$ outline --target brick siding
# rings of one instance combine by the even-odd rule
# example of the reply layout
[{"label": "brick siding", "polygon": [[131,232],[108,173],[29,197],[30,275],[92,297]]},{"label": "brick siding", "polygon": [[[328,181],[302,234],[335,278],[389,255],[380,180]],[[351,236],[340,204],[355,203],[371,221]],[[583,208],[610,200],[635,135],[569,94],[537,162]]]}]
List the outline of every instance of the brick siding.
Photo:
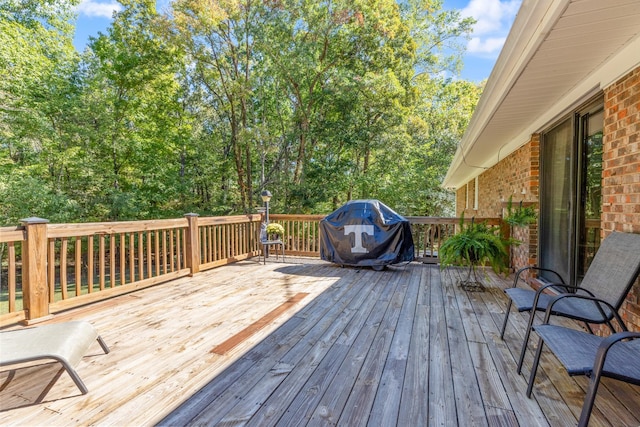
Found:
[{"label": "brick siding", "polygon": [[[605,108],[604,112],[603,163],[603,204],[602,227],[605,236],[613,231],[640,233],[640,66],[604,91]],[[627,325],[636,330],[640,330],[640,281],[637,281],[629,294],[621,310],[621,314]]]},{"label": "brick siding", "polygon": [[[615,230],[625,232],[640,233],[640,66],[604,90],[603,185],[603,212],[601,222],[603,237]],[[522,147],[479,176],[479,205],[477,210],[473,210],[473,197],[469,198],[469,208],[465,209],[466,187],[460,188],[457,192],[456,215],[464,213],[465,217],[492,217],[505,215],[505,203],[511,194],[514,205],[521,201],[539,203],[540,137],[536,134]],[[515,268],[536,263],[538,241],[537,224],[526,229],[514,231],[514,236],[525,243],[513,249],[513,264]],[[621,314],[630,329],[640,331],[640,279],[634,286],[621,309]],[[472,180],[467,187],[471,192],[475,187]]]},{"label": "brick siding", "polygon": [[[457,193],[457,207],[456,214],[459,216],[464,213],[465,217],[504,217],[506,213],[506,204],[511,196],[514,208],[520,201],[537,204],[539,188],[539,135],[532,136],[529,142],[496,165],[479,176],[479,205],[477,210],[472,209],[471,198],[469,208],[465,210],[465,200],[466,188],[462,187]],[[511,248],[512,260],[512,265],[514,269],[537,263],[537,223],[530,226],[513,230],[514,237],[523,243]],[[472,180],[468,186],[470,190],[475,187]]]}]

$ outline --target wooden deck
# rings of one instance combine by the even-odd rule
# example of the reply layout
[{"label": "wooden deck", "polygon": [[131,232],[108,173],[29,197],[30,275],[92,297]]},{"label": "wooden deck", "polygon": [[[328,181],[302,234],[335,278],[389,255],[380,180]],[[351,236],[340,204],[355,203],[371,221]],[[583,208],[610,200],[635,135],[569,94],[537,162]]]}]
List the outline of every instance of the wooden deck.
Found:
[{"label": "wooden deck", "polygon": [[[13,369],[5,367],[0,373],[0,419],[2,425],[250,425],[495,426],[575,426],[587,383],[586,378],[569,378],[548,353],[543,358],[532,400],[525,397],[526,380],[515,373],[515,359],[525,322],[524,316],[512,314],[505,342],[498,337],[506,300],[501,289],[510,283],[490,274],[486,292],[466,292],[454,284],[458,271],[415,263],[378,272],[368,269],[342,268],[317,261],[297,264],[288,259],[288,264],[248,260],[60,314],[50,323],[82,318],[94,324],[112,350],[105,356],[96,342],[77,368],[90,393],[82,395],[65,372],[61,373],[57,364],[47,363]],[[640,426],[640,388],[605,379],[598,395],[591,426]],[[523,371],[528,374],[533,352],[529,353]]]}]

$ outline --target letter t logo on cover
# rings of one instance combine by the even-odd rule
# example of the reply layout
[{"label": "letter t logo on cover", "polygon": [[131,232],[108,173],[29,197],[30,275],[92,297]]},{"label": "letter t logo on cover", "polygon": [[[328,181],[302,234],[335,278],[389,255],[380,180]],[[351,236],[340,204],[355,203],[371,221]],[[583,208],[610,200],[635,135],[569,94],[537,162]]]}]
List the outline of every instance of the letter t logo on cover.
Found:
[{"label": "letter t logo on cover", "polygon": [[344,234],[347,235],[354,233],[355,235],[355,246],[351,248],[351,253],[368,253],[368,250],[362,246],[362,234],[374,235],[374,225],[344,225]]}]

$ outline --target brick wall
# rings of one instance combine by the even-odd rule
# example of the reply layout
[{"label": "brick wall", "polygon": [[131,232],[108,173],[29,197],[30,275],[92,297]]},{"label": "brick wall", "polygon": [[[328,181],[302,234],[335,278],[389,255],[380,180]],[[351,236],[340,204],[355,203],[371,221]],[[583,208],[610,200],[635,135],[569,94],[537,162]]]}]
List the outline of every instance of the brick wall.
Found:
[{"label": "brick wall", "polygon": [[[464,213],[465,217],[504,217],[506,213],[506,203],[511,195],[514,207],[521,201],[537,203],[539,188],[539,135],[533,135],[528,143],[479,176],[479,205],[477,210],[472,209],[472,199],[470,199],[469,209],[465,209],[466,188],[462,187],[457,193],[456,214],[459,216]],[[512,262],[515,269],[536,263],[537,245],[537,225],[533,224],[529,227],[513,230],[515,238],[524,243],[512,248]],[[472,180],[468,186],[471,191],[476,186]]]},{"label": "brick wall", "polygon": [[[625,232],[640,233],[640,66],[619,81],[604,90],[605,108],[604,114],[603,163],[603,204],[602,227],[605,236],[615,230]],[[640,280],[634,286],[621,310],[622,317],[632,329],[640,330]]]},{"label": "brick wall", "polygon": [[[479,205],[477,210],[473,210],[473,197],[470,198],[469,208],[465,210],[465,196],[466,188],[462,187],[458,190],[456,212],[459,217],[464,211],[465,217],[490,217],[501,216],[503,212],[503,205],[511,195],[514,204],[524,201],[529,202],[537,202],[539,189],[539,135],[533,135],[529,143],[519,149],[479,176]],[[472,179],[469,183],[470,196],[473,195],[474,183]]]}]

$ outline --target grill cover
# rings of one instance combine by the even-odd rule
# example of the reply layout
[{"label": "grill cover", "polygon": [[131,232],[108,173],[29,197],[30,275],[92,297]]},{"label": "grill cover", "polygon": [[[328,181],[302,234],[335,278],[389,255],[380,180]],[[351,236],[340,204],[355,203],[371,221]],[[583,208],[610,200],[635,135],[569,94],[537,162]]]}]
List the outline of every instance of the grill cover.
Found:
[{"label": "grill cover", "polygon": [[347,203],[320,221],[320,253],[321,259],[342,265],[363,266],[369,266],[375,269],[382,269],[385,265],[408,261],[412,261],[414,257],[414,246],[409,221],[378,200],[354,200]]}]

